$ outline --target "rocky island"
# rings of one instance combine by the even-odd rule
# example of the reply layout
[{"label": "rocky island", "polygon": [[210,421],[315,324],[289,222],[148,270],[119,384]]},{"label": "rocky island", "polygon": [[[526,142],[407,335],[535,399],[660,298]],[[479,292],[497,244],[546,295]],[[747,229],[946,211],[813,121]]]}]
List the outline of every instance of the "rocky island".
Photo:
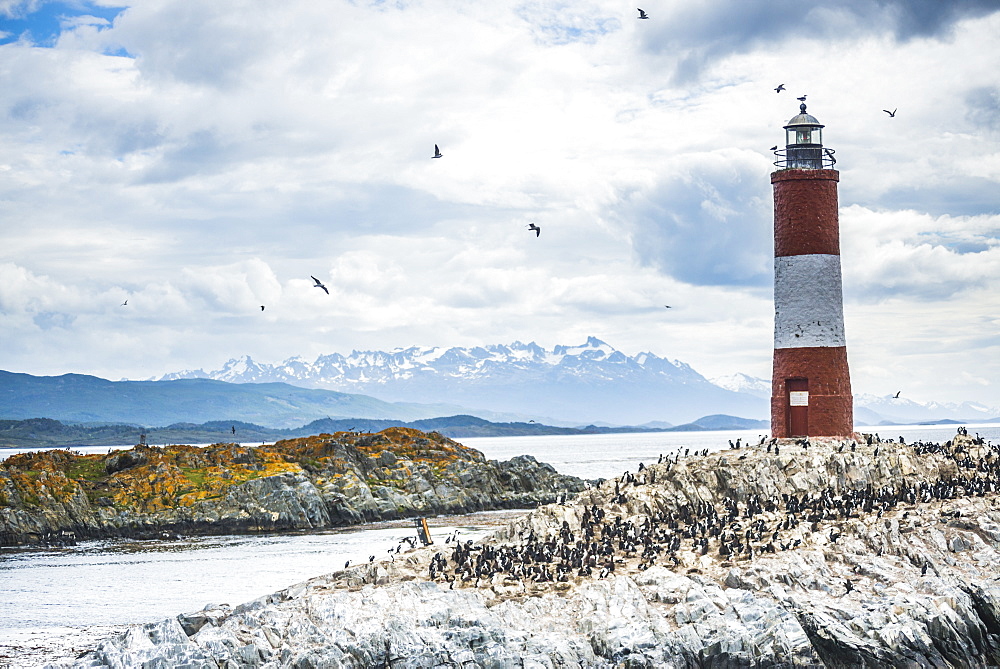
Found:
[{"label": "rocky island", "polygon": [[414,548],[386,560],[323,575],[239,606],[221,604],[156,623],[133,627],[64,667],[313,667],[986,667],[1000,664],[1000,487],[998,449],[961,435],[945,445],[786,440],[743,449],[668,458],[525,514],[487,540]]},{"label": "rocky island", "polygon": [[582,491],[586,484],[578,478],[560,475],[550,466],[525,455],[503,462],[487,460],[483,454],[434,432],[426,433],[411,428],[389,428],[377,433],[342,432],[280,441],[272,445],[252,447],[226,443],[209,446],[142,446],[103,454],[83,455],[61,450],[17,454],[0,463],[0,545],[56,544],[84,538],[151,537],[174,534],[252,532],[326,528],[382,520],[511,508],[529,508],[555,501],[558,495]]}]

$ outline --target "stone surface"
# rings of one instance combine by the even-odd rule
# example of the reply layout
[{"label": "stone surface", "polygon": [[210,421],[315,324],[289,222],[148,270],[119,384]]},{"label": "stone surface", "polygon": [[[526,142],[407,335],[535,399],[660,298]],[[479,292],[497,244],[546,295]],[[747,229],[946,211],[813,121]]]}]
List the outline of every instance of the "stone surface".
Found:
[{"label": "stone surface", "polygon": [[[941,449],[895,444],[779,443],[779,454],[764,445],[657,464],[582,492],[566,504],[550,504],[522,516],[481,544],[433,546],[403,552],[392,559],[321,576],[230,609],[219,607],[132,629],[65,667],[565,667],[986,667],[1000,664],[1000,572],[997,452],[961,438]],[[594,552],[596,569],[588,574],[564,560],[588,538],[611,537],[612,553]],[[519,557],[509,563],[498,557],[506,551]]]}]

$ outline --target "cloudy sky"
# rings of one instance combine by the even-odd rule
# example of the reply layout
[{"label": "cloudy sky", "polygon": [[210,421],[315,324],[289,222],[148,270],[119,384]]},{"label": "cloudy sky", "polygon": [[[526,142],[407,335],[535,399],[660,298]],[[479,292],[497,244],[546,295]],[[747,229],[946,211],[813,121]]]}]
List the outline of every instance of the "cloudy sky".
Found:
[{"label": "cloudy sky", "polygon": [[[1000,39],[998,0],[846,0],[807,4],[796,0],[658,0],[642,6],[652,18],[638,21],[634,5],[608,0],[545,1],[135,0],[61,2],[0,0],[0,369],[35,374],[89,373],[108,378],[146,378],[188,368],[214,369],[245,353],[262,362],[360,349],[505,343],[579,344],[592,334],[630,355],[643,351],[686,362],[708,377],[741,372],[769,379],[773,338],[771,153],[804,93],[838,159],[848,349],[855,392],[1000,405]],[[312,287],[311,274],[323,280],[331,294]]]}]

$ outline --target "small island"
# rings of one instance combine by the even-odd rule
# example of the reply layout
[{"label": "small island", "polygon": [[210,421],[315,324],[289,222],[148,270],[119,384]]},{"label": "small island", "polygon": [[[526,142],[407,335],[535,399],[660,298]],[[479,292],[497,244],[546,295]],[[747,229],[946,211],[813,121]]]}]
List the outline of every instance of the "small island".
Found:
[{"label": "small island", "polygon": [[584,490],[585,481],[564,475],[526,455],[503,462],[487,460],[482,453],[434,432],[396,427],[373,433],[341,432],[279,441],[274,444],[252,447],[223,442],[206,447],[142,445],[105,454],[82,455],[66,450],[20,453],[0,463],[0,545],[59,544],[83,539],[119,537],[144,538],[182,534],[213,534],[317,529],[384,520],[499,509],[530,508],[557,500],[557,496]]}]

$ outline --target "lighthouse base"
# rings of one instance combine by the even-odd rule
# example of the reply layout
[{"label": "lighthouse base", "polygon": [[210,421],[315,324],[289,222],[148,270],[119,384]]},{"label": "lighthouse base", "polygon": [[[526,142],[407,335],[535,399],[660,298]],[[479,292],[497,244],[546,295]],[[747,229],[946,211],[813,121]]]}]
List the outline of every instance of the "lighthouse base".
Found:
[{"label": "lighthouse base", "polygon": [[773,365],[771,411],[771,436],[777,438],[806,437],[829,437],[850,438],[853,433],[853,402],[847,358],[846,347],[775,348]]}]

